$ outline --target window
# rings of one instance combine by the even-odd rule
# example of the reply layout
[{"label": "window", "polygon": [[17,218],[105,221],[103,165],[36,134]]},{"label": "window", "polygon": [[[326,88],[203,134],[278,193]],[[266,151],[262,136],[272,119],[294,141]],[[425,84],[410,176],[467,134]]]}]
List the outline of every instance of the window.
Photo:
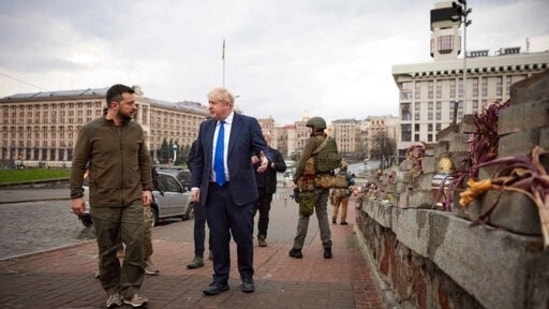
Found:
[{"label": "window", "polygon": [[455,98],[456,96],[456,81],[457,80],[453,79],[451,80],[450,81],[450,98]]},{"label": "window", "polygon": [[473,97],[478,97],[479,89],[478,90],[479,86],[479,83],[477,78],[474,78],[472,81],[473,87],[472,85],[473,91]]},{"label": "window", "polygon": [[411,140],[411,124],[402,124],[401,127],[401,141],[406,142],[410,142]]},{"label": "window", "polygon": [[401,96],[401,100],[411,100],[412,98],[412,82],[404,82],[402,83]]},{"label": "window", "polygon": [[496,95],[499,97],[501,97],[503,93],[503,77],[499,76],[500,77],[496,77]]},{"label": "window", "polygon": [[454,36],[452,35],[442,35],[437,38],[437,42],[438,52],[441,54],[447,54],[452,52],[454,48]]},{"label": "window", "polygon": [[410,103],[401,103],[401,120],[407,121],[411,120],[411,118]]},{"label": "window", "polygon": [[416,82],[415,85],[415,96],[414,96],[416,100],[421,98],[421,84],[418,82]]},{"label": "window", "polygon": [[474,100],[472,101],[473,107],[473,112],[478,112],[479,110],[479,104],[478,100]]},{"label": "window", "polygon": [[441,80],[437,80],[436,83],[436,98],[438,99],[442,98],[442,82]]}]

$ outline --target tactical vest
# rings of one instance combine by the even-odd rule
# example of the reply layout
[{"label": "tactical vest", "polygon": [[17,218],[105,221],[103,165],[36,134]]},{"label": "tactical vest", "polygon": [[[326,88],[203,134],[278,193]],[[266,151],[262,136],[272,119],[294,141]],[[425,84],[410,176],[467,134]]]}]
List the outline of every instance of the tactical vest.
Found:
[{"label": "tactical vest", "polygon": [[326,137],[325,141],[318,147],[322,147],[318,154],[314,155],[314,164],[315,172],[319,173],[323,173],[330,172],[339,167],[342,160],[338,150],[337,145],[335,141],[332,137]]}]

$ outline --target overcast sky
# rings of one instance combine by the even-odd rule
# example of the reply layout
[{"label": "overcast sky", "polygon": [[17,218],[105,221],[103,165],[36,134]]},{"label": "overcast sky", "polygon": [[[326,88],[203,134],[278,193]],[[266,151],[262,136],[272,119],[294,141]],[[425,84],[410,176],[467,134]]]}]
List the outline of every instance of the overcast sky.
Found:
[{"label": "overcast sky", "polygon": [[[247,114],[258,118],[273,117],[278,125],[291,124],[306,112],[311,116],[322,116],[329,121],[339,119],[361,119],[376,115],[398,115],[398,91],[391,74],[392,65],[429,62],[430,12],[438,1],[428,0],[204,0],[49,0],[1,0],[0,5],[0,98],[17,93],[107,87],[115,83],[140,86],[147,97],[174,102],[188,100],[206,103],[208,90],[223,85],[222,45],[225,38],[225,86],[237,96],[237,106]],[[526,37],[530,42],[530,52],[549,50],[549,0],[468,0],[472,25],[467,28],[467,50],[490,49],[490,54],[501,47],[521,46],[523,52],[526,48]]]}]

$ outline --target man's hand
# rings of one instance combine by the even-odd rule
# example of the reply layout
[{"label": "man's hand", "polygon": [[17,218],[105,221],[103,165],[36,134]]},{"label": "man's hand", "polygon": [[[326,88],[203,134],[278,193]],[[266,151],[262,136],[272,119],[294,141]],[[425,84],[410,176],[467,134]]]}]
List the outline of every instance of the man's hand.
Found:
[{"label": "man's hand", "polygon": [[86,204],[83,198],[81,197],[70,200],[72,201],[71,202],[71,211],[80,218],[81,217],[85,214],[86,208]]},{"label": "man's hand", "polygon": [[152,202],[152,192],[147,190],[146,191],[142,191],[142,198],[143,206],[146,207],[150,207],[150,206]]},{"label": "man's hand", "polygon": [[268,160],[263,151],[261,151],[260,154],[259,158],[261,163],[259,167],[257,168],[257,172],[261,173],[263,172],[267,169],[268,165]]},{"label": "man's hand", "polygon": [[200,189],[198,188],[192,188],[191,191],[191,201],[195,203],[198,203],[200,200]]},{"label": "man's hand", "polygon": [[260,162],[260,159],[257,157],[259,156],[253,155],[251,158],[252,165],[254,165]]}]

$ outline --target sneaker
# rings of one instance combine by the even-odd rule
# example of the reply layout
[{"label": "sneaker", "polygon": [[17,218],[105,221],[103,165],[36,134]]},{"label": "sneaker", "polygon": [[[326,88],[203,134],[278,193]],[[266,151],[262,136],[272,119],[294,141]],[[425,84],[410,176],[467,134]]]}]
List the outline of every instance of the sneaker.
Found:
[{"label": "sneaker", "polygon": [[265,242],[265,237],[263,236],[264,237],[259,237],[258,235],[258,246],[261,247],[266,247],[267,245],[266,240]]},{"label": "sneaker", "polygon": [[300,259],[304,257],[303,256],[301,250],[302,249],[296,249],[292,248],[289,252],[289,256],[291,257]]},{"label": "sneaker", "polygon": [[332,258],[332,253],[331,248],[324,248],[324,254],[323,254],[325,259],[329,259]]},{"label": "sneaker", "polygon": [[145,274],[150,275],[158,275],[159,271],[159,269],[155,266],[150,258],[145,261]]},{"label": "sneaker", "polygon": [[339,224],[343,225],[348,225],[348,223],[344,221]]},{"label": "sneaker", "polygon": [[122,305],[122,299],[119,293],[117,292],[108,296],[107,300],[106,301],[106,307],[109,308],[117,307]]},{"label": "sneaker", "polygon": [[204,261],[202,257],[195,257],[191,263],[187,264],[187,268],[189,269],[193,269],[201,267],[205,266],[204,265]]},{"label": "sneaker", "polygon": [[148,302],[148,298],[138,292],[139,293],[134,294],[132,298],[129,300],[124,298],[123,301],[123,303],[131,306],[135,308],[143,306],[147,304]]},{"label": "sneaker", "polygon": [[100,271],[98,270],[96,270],[93,275],[93,276],[95,279],[99,279],[100,275]]}]

